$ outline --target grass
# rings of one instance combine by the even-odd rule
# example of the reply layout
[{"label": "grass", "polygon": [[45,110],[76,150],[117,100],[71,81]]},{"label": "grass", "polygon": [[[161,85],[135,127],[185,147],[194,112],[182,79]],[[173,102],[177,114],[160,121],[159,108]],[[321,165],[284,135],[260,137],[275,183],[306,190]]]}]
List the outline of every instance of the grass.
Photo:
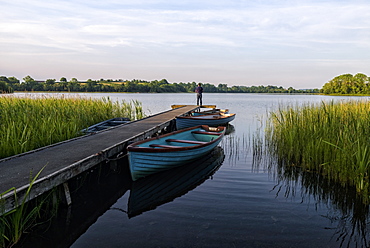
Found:
[{"label": "grass", "polygon": [[[127,117],[133,120],[140,119],[145,117],[142,109],[141,103],[137,101],[125,102],[113,102],[108,98],[98,99],[94,99],[78,97],[50,97],[20,98],[12,96],[2,96],[0,99],[0,158],[3,158],[25,152],[82,135],[81,130],[89,126],[107,119],[118,117]],[[46,204],[44,199],[34,207],[29,209],[28,205],[25,201],[32,187],[32,185],[41,171],[31,180],[26,196],[22,199],[16,199],[17,208],[0,216],[0,247],[11,246],[17,243],[20,239],[22,234],[35,223],[35,220],[40,217],[41,208]],[[16,190],[13,188],[0,194],[0,200],[2,195]]]},{"label": "grass", "polygon": [[144,117],[141,103],[137,101],[125,102],[113,102],[109,98],[95,99],[76,97],[69,98],[64,96],[60,97],[19,98],[12,96],[2,96],[0,99],[0,158],[4,158],[62,141],[70,139],[81,135],[80,130],[99,122],[116,117],[127,117],[133,120],[140,119]]},{"label": "grass", "polygon": [[317,104],[307,104],[296,106],[281,107],[276,111],[269,115],[265,134],[269,153],[273,156],[280,165],[293,166],[298,166],[308,171],[312,171],[323,175],[329,179],[344,185],[350,185],[355,187],[358,193],[364,197],[365,202],[370,202],[369,197],[370,187],[369,183],[370,165],[370,102],[366,101],[347,101],[345,102],[333,102]]},{"label": "grass", "polygon": [[27,199],[34,183],[42,171],[45,167],[39,171],[35,177],[31,179],[30,184],[22,200],[18,199],[15,188],[9,189],[8,191],[1,194],[0,197],[9,192],[14,191],[15,199],[15,204],[16,208],[11,211],[4,214],[0,216],[0,247],[10,246],[10,247],[19,242],[20,239],[25,230],[31,227],[34,223],[37,217],[39,217],[41,209],[45,202],[43,201],[33,208],[29,210],[28,207]]}]

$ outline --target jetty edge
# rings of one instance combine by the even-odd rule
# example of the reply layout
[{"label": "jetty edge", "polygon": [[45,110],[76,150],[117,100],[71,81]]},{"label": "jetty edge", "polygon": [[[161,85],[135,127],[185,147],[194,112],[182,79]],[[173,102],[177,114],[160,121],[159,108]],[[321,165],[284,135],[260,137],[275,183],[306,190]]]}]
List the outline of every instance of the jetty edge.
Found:
[{"label": "jetty edge", "polygon": [[31,178],[44,168],[32,186],[31,190],[27,197],[26,201],[29,201],[58,186],[63,186],[67,203],[72,204],[68,188],[68,181],[104,161],[108,161],[116,158],[126,152],[126,148],[130,143],[149,138],[161,132],[170,131],[175,128],[175,117],[193,111],[199,111],[200,106],[194,105],[187,105],[162,112],[139,120],[133,121],[95,133],[89,134],[17,155],[5,158],[0,160],[0,193],[5,192],[0,197],[0,216],[18,207],[16,202],[22,202],[30,185]]}]

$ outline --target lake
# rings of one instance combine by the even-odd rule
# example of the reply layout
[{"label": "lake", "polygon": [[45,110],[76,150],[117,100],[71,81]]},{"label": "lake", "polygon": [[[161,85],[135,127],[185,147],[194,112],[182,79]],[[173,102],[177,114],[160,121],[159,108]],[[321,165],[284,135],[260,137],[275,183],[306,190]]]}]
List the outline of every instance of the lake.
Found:
[{"label": "lake", "polygon": [[[369,208],[361,203],[353,190],[328,181],[318,175],[277,170],[264,159],[256,159],[253,155],[253,137],[259,136],[268,112],[282,105],[353,99],[368,99],[368,97],[342,97],[311,95],[245,94],[205,94],[203,96],[203,104],[213,104],[220,108],[227,108],[237,116],[232,124],[230,133],[226,136],[213,156],[192,167],[161,175],[130,185],[127,175],[109,181],[109,188],[94,186],[98,192],[74,206],[79,209],[63,210],[63,219],[69,219],[67,224],[51,226],[49,232],[37,234],[38,247],[46,247],[51,244],[55,247],[71,247],[75,248],[90,247],[268,247],[367,247],[370,241],[367,233],[369,220]],[[137,100],[142,102],[144,111],[149,115],[170,109],[172,104],[196,104],[196,94],[164,94],[70,93],[94,98],[109,97],[113,100]],[[24,242],[21,247],[29,247],[36,238]],[[147,201],[158,201],[149,206],[139,206]],[[105,200],[106,194],[111,194],[110,200]],[[153,192],[157,192],[155,196],[148,197]],[[70,234],[74,237],[62,237]]]}]

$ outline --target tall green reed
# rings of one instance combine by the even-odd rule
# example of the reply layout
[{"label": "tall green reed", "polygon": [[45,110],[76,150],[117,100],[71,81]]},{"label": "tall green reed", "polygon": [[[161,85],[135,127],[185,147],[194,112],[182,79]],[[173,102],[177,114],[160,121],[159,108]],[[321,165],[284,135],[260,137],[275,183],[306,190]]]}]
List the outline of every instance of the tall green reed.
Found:
[{"label": "tall green reed", "polygon": [[73,138],[80,135],[79,131],[101,121],[116,117],[127,117],[133,120],[140,119],[144,117],[141,103],[137,101],[130,101],[114,102],[108,98],[96,99],[77,97],[70,98],[65,96],[57,97],[20,98],[8,96],[2,96],[0,100],[0,158],[11,156],[58,142]]},{"label": "tall green reed", "polygon": [[17,193],[15,188],[12,188],[5,192],[0,194],[0,198],[5,194],[14,191],[15,203],[15,209],[4,214],[0,215],[0,247],[11,246],[18,243],[23,233],[33,225],[37,217],[40,217],[40,211],[42,206],[44,205],[45,199],[40,203],[33,208],[28,210],[28,205],[27,200],[30,194],[32,187],[34,183],[45,167],[43,167],[37,174],[35,177],[31,178],[29,186],[22,200],[18,199]]},{"label": "tall green reed", "polygon": [[269,115],[265,134],[269,153],[275,158],[278,163],[291,166],[299,166],[309,171],[314,171],[322,174],[331,180],[356,187],[356,190],[364,196],[365,201],[369,201],[369,194],[370,152],[369,146],[370,138],[370,103],[367,101],[358,101],[332,102],[327,103],[323,102],[320,104],[308,104],[284,107],[280,106],[278,110]]}]

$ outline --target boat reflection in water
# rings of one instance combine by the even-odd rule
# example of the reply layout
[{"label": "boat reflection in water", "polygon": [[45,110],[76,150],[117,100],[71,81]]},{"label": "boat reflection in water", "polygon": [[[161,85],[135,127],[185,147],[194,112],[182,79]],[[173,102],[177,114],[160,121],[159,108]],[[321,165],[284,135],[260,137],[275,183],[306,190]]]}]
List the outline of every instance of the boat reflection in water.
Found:
[{"label": "boat reflection in water", "polygon": [[133,182],[132,185],[128,202],[128,209],[127,213],[129,218],[139,215],[146,211],[152,210],[159,206],[185,194],[198,186],[211,177],[219,168],[222,164],[225,156],[222,147],[216,147],[208,154],[196,161],[167,171],[157,173],[138,180]]}]

